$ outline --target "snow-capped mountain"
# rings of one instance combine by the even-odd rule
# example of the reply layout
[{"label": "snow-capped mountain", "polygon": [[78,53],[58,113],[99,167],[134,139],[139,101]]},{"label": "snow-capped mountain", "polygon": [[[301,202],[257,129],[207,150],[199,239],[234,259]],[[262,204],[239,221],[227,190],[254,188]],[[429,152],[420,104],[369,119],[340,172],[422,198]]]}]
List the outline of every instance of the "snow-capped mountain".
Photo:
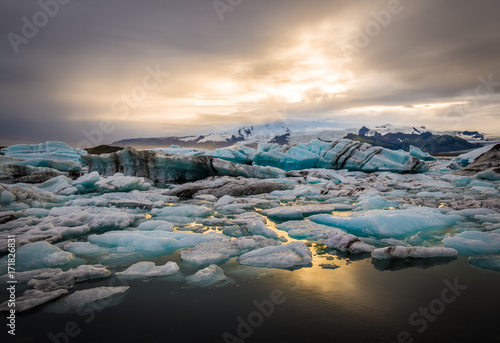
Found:
[{"label": "snow-capped mountain", "polygon": [[[422,141],[432,136],[441,136],[445,135],[455,137],[457,141],[465,140],[470,143],[491,143],[494,139],[485,137],[485,135],[476,131],[440,131],[430,130],[422,126],[396,126],[389,124],[379,126],[341,129],[325,129],[318,125],[313,128],[295,123],[292,127],[283,122],[276,122],[258,126],[246,126],[220,132],[209,133],[196,136],[149,138],[127,139],[112,143],[118,146],[129,146],[141,148],[167,147],[171,145],[179,145],[183,147],[213,149],[218,148],[248,146],[255,146],[259,143],[264,142],[287,144],[307,143],[315,139],[330,141],[341,139],[347,136],[351,138],[361,136],[366,137],[367,141],[373,144],[379,138],[398,143],[410,142],[418,138]],[[464,150],[469,148],[464,141]]]}]

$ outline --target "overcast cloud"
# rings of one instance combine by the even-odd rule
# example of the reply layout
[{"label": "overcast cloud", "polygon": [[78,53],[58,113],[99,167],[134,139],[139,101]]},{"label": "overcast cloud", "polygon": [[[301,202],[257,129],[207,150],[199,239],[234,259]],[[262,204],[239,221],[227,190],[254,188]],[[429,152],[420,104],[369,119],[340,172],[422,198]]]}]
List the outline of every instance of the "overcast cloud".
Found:
[{"label": "overcast cloud", "polygon": [[[11,43],[13,33],[22,37],[23,16],[33,23],[33,16],[42,9],[36,1],[3,0],[0,15],[0,119],[0,145],[60,140],[74,145],[89,138],[83,132],[95,132],[106,119],[108,128],[101,141],[108,143],[124,138],[196,134],[232,126],[261,124],[274,121],[321,120],[339,127],[382,124],[423,125],[436,129],[477,130],[500,136],[500,2],[493,0],[460,0],[418,1],[402,0],[397,7],[394,1],[278,0],[244,0],[230,11],[224,12],[222,22],[211,0],[74,0],[59,6],[58,13],[49,19],[27,43]],[[381,24],[375,24],[372,11],[379,12]],[[390,8],[396,9],[389,18],[385,15]],[[46,4],[56,0],[40,0]]]}]

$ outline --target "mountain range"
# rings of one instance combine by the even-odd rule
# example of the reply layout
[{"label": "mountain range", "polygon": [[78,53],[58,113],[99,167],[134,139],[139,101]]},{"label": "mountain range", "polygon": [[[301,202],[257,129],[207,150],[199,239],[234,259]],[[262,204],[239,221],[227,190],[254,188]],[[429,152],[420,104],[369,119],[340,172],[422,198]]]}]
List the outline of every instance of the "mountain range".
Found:
[{"label": "mountain range", "polygon": [[117,146],[128,146],[140,149],[146,149],[176,145],[189,148],[213,149],[222,148],[244,146],[256,147],[258,143],[265,142],[283,144],[290,144],[305,143],[315,139],[330,141],[346,138],[356,140],[391,149],[398,149],[409,150],[410,145],[416,146],[427,152],[434,153],[453,152],[473,149],[496,140],[476,131],[431,131],[424,127],[398,126],[387,124],[370,128],[366,127],[345,129],[292,129],[282,122],[256,126],[247,126],[221,132],[211,133],[195,136],[174,136],[155,138],[144,138],[124,139],[111,144]]}]

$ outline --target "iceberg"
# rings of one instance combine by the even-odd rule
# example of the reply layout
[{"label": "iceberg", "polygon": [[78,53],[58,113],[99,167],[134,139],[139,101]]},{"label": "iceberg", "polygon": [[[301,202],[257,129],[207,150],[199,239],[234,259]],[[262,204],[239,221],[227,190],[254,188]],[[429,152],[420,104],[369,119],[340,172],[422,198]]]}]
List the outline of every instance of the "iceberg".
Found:
[{"label": "iceberg", "polygon": [[321,243],[327,246],[327,247],[334,248],[342,252],[349,252],[353,254],[369,253],[373,251],[375,247],[362,241],[361,239],[351,234],[349,234],[341,230],[332,228],[332,230],[327,234],[327,238],[323,240],[318,240],[318,243]]},{"label": "iceberg", "polygon": [[473,163],[462,169],[453,173],[456,175],[473,176],[477,178],[494,181],[500,180],[500,144],[497,144],[485,152],[475,159]]},{"label": "iceberg", "polygon": [[116,153],[100,155],[82,155],[82,159],[89,167],[89,171],[97,171],[101,175],[112,175],[116,173],[122,173],[129,176],[145,177],[152,180],[171,181],[192,181],[204,179],[211,176],[241,176],[249,178],[278,178],[283,177],[287,174],[282,170],[272,167],[237,164],[224,160],[203,155],[194,156],[175,154],[168,154],[158,151],[154,152],[148,151],[138,151],[131,148],[127,148]]},{"label": "iceberg", "polygon": [[92,243],[105,246],[126,247],[133,249],[132,251],[142,251],[151,253],[162,254],[171,253],[179,249],[194,246],[200,243],[216,240],[222,240],[228,236],[216,233],[199,234],[186,232],[173,232],[152,230],[154,231],[110,231],[100,235],[89,235],[88,240]]},{"label": "iceberg", "polygon": [[[41,241],[24,245],[16,249],[16,271],[18,272],[50,267],[67,267],[81,264],[83,261],[76,258],[72,253],[64,251],[57,247],[45,241]],[[7,262],[8,256],[4,256],[0,261],[0,266],[1,274],[5,274],[7,271]]]},{"label": "iceberg", "polygon": [[150,212],[153,216],[162,217],[167,217],[171,216],[178,217],[199,217],[197,218],[207,217],[213,214],[212,210],[208,208],[203,206],[189,205],[182,205],[180,206],[169,206],[162,208],[158,209],[154,209]]},{"label": "iceberg", "polygon": [[409,152],[411,156],[418,158],[423,161],[435,161],[436,159],[428,153],[422,151],[420,148],[410,145]]},{"label": "iceberg", "polygon": [[203,287],[208,287],[226,281],[226,277],[223,270],[219,266],[215,265],[211,265],[199,271],[193,275],[186,277],[187,282],[191,285]]},{"label": "iceberg", "polygon": [[325,213],[331,213],[334,211],[344,211],[353,209],[353,205],[339,204],[317,204],[315,205],[293,206],[284,206],[278,207],[263,211],[264,214],[270,218],[274,219],[283,220],[292,220],[299,219],[316,214]]},{"label": "iceberg", "polygon": [[138,190],[142,191],[151,189],[151,185],[145,181],[143,177],[126,176],[122,173],[115,173],[114,175],[107,177],[101,179],[94,184],[99,190],[115,192],[128,192],[134,190]]},{"label": "iceberg", "polygon": [[500,253],[500,233],[476,231],[465,231],[454,236],[443,239],[445,246],[453,248],[457,250],[462,254],[474,255],[481,254]]},{"label": "iceberg", "polygon": [[71,161],[79,163],[81,154],[86,154],[86,151],[82,149],[75,149],[62,142],[48,141],[47,142],[33,145],[25,144],[13,145],[1,150],[5,156],[13,157],[25,160],[40,159],[44,159],[58,161]]},{"label": "iceberg", "polygon": [[266,247],[251,251],[240,256],[238,260],[240,264],[257,267],[278,268],[288,268],[306,266],[312,262],[312,254],[308,247],[303,242],[294,242],[289,244]]},{"label": "iceberg", "polygon": [[171,223],[166,221],[156,220],[150,220],[140,224],[137,228],[137,230],[154,231],[152,230],[167,231],[174,231],[174,225]]},{"label": "iceberg", "polygon": [[113,304],[110,298],[124,294],[131,287],[127,286],[121,286],[117,287],[99,287],[78,291],[75,292],[59,300],[48,307],[47,312],[56,313],[67,313],[76,310],[81,310],[93,303],[98,302],[98,308],[103,308]]},{"label": "iceberg", "polygon": [[333,142],[327,142],[316,140],[291,146],[272,143],[260,143],[257,151],[240,150],[240,152],[219,150],[215,152],[207,152],[203,154],[170,154],[159,150],[155,151],[140,151],[130,148],[111,154],[97,155],[81,155],[82,159],[91,171],[97,171],[102,175],[112,175],[119,172],[129,176],[139,176],[155,180],[178,181],[191,181],[204,179],[211,176],[242,176],[248,178],[284,178],[287,171],[316,168],[335,169],[344,169],[367,172],[384,171],[420,173],[428,170],[426,163],[404,151],[394,151],[347,139],[343,139]]},{"label": "iceberg", "polygon": [[477,267],[481,268],[500,272],[500,255],[487,255],[489,256],[469,257],[469,263]]},{"label": "iceberg", "polygon": [[376,249],[372,251],[372,258],[381,260],[382,259],[395,259],[418,258],[425,258],[448,257],[452,257],[457,256],[458,253],[457,250],[451,248],[437,247],[417,247],[395,246],[389,247]]},{"label": "iceberg", "polygon": [[329,232],[336,229],[330,226],[315,223],[308,220],[293,220],[291,221],[287,221],[276,226],[280,230],[287,231],[289,236],[296,239],[309,239],[313,240],[317,239],[326,238]]},{"label": "iceberg", "polygon": [[244,178],[240,177],[236,178],[230,177],[215,177],[215,178],[188,183],[180,185],[167,192],[167,194],[183,198],[192,198],[198,195],[211,195],[220,198],[226,195],[233,196],[255,195],[258,194],[269,193],[275,190],[284,190],[294,188],[292,186],[280,181],[268,180],[263,180],[251,178]]},{"label": "iceberg", "polygon": [[[23,312],[51,301],[60,297],[68,293],[68,290],[64,289],[57,289],[59,290],[50,291],[46,292],[37,290],[28,290],[24,292],[22,296],[16,298],[15,308],[17,312]],[[4,311],[6,312],[10,310],[7,300],[0,305],[0,311]]]},{"label": "iceberg", "polygon": [[[49,211],[48,216],[39,218],[29,217],[22,217],[8,222],[4,224],[0,233],[0,239],[9,235],[15,235],[17,244],[22,245],[43,240],[49,242],[54,242],[61,239],[84,234],[94,230],[109,228],[126,228],[138,218],[144,218],[144,215],[136,215],[127,213],[122,210],[118,210],[110,208],[87,208],[83,209],[76,206],[70,206],[68,207],[54,207]],[[0,251],[6,251],[7,247],[7,240],[3,238],[0,242]]]},{"label": "iceberg", "polygon": [[203,266],[213,264],[221,264],[227,262],[231,257],[238,256],[249,251],[264,247],[280,245],[282,242],[260,236],[253,236],[251,237],[245,237],[232,240],[227,239],[220,241],[213,241],[199,244],[192,248],[180,251],[180,256],[181,260],[197,266]]},{"label": "iceberg", "polygon": [[81,265],[76,268],[70,269],[61,273],[56,274],[48,279],[41,280],[33,279],[28,282],[28,285],[35,289],[47,292],[59,289],[71,289],[75,283],[79,283],[84,281],[109,277],[112,273],[102,265]]},{"label": "iceberg", "polygon": [[275,167],[288,171],[295,170],[315,168],[336,169],[347,169],[353,171],[361,171],[368,172],[381,171],[404,172],[423,172],[428,170],[428,166],[420,160],[403,151],[394,151],[379,147],[375,147],[368,144],[346,139],[342,139],[334,142],[326,142],[319,140],[314,140],[308,143],[301,143],[291,146],[281,146],[275,143],[260,143],[258,149],[253,156],[253,162],[258,165],[263,165]]},{"label": "iceberg", "polygon": [[115,273],[119,276],[132,277],[147,277],[166,276],[174,274],[179,270],[179,266],[174,262],[169,261],[165,265],[161,266],[156,266],[154,262],[139,262],[132,265],[122,272]]},{"label": "iceberg", "polygon": [[415,207],[413,208],[394,210],[370,210],[362,212],[354,212],[349,217],[322,214],[308,217],[311,221],[344,229],[350,233],[360,236],[374,236],[382,238],[399,237],[403,237],[414,234],[420,231],[432,231],[444,229],[452,226],[464,218],[462,216],[442,214],[439,210],[426,207]]},{"label": "iceberg", "polygon": [[72,242],[64,245],[64,250],[68,251],[72,253],[77,256],[80,256],[86,258],[92,258],[98,256],[105,255],[109,253],[109,251],[89,242]]}]

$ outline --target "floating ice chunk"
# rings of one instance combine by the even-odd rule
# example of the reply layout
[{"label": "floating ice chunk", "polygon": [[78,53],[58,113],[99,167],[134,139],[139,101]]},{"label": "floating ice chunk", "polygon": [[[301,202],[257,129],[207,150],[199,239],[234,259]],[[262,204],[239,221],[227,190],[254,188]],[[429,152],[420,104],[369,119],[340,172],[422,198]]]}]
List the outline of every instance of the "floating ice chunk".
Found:
[{"label": "floating ice chunk", "polygon": [[60,161],[47,158],[30,158],[30,159],[23,161],[16,162],[12,165],[19,166],[28,166],[38,168],[45,168],[53,170],[64,172],[77,172],[82,169],[82,165],[80,162],[70,161]]},{"label": "floating ice chunk", "polygon": [[343,204],[314,204],[316,205],[293,206],[284,206],[278,207],[264,211],[264,214],[271,218],[282,220],[288,220],[301,219],[308,216],[316,214],[325,213],[331,213],[334,211],[352,210],[354,206]]},{"label": "floating ice chunk", "polygon": [[97,171],[102,175],[109,175],[121,171],[128,175],[135,175],[149,178],[154,180],[175,181],[185,181],[200,180],[212,176],[241,176],[249,178],[280,178],[286,175],[285,171],[271,166],[264,166],[240,164],[236,164],[229,161],[204,155],[194,156],[175,154],[166,154],[158,151],[154,152],[148,151],[138,151],[131,148],[127,148],[119,152],[105,155],[83,155],[82,158],[91,171]]},{"label": "floating ice chunk", "polygon": [[180,185],[169,191],[167,194],[185,198],[191,198],[196,195],[201,195],[208,194],[220,198],[226,195],[235,196],[253,195],[267,193],[278,190],[290,189],[294,187],[286,183],[287,179],[279,180],[267,180],[251,179],[227,177],[219,177],[212,181],[203,180],[192,183],[187,183]]},{"label": "floating ice chunk", "polygon": [[[28,290],[24,292],[22,296],[16,298],[15,307],[16,312],[22,312],[33,308],[58,298],[68,293],[67,289],[57,289],[59,290],[50,291],[46,292],[37,290]],[[3,302],[5,303],[0,304],[0,311],[8,311],[11,309],[8,305],[8,301]]]},{"label": "floating ice chunk", "polygon": [[29,281],[28,285],[36,289],[44,291],[50,291],[58,289],[69,289],[73,287],[75,283],[83,282],[83,281],[108,277],[111,275],[111,272],[102,265],[81,265],[79,267],[62,272],[44,280],[40,280],[34,279]]},{"label": "floating ice chunk", "polygon": [[180,256],[182,260],[198,266],[202,266],[212,264],[220,264],[226,262],[229,258],[234,257],[255,249],[264,247],[280,245],[281,242],[259,236],[254,236],[252,237],[244,237],[233,240],[213,241],[199,244],[192,248],[180,251]]},{"label": "floating ice chunk", "polygon": [[434,157],[427,153],[422,151],[420,148],[410,145],[410,147],[409,151],[410,155],[420,159],[420,160],[427,161],[434,161],[436,160]]},{"label": "floating ice chunk", "polygon": [[[0,232],[0,238],[9,235],[16,235],[16,244],[21,245],[42,240],[53,242],[61,239],[83,234],[93,230],[105,228],[123,228],[127,227],[134,222],[136,218],[144,218],[144,215],[136,215],[127,213],[121,210],[102,208],[86,208],[84,212],[80,207],[56,207],[51,209],[48,216],[43,218],[25,217],[10,221],[2,226],[3,231]],[[0,251],[6,251],[7,245],[7,240],[0,239]]]},{"label": "floating ice chunk", "polygon": [[94,184],[101,190],[109,191],[128,192],[134,190],[146,191],[152,187],[149,183],[145,182],[144,178],[140,177],[129,176],[125,176],[121,173],[117,173],[112,176],[103,178],[99,181]]},{"label": "floating ice chunk", "polygon": [[32,208],[24,210],[24,214],[27,216],[32,216],[40,218],[45,217],[47,217],[49,214],[50,210],[39,208]]},{"label": "floating ice chunk", "polygon": [[235,218],[232,222],[236,224],[246,224],[247,221],[252,220],[256,220],[260,221],[265,224],[267,223],[267,218],[264,216],[260,214],[253,212],[246,212],[238,215]]},{"label": "floating ice chunk", "polygon": [[265,224],[258,220],[252,220],[248,221],[246,226],[247,226],[249,232],[253,235],[260,235],[269,238],[278,239],[278,234],[274,231],[268,228]]},{"label": "floating ice chunk", "polygon": [[228,237],[224,235],[216,233],[198,234],[186,232],[150,231],[111,231],[100,235],[90,235],[88,238],[89,241],[96,244],[111,246],[130,247],[137,251],[144,251],[154,253],[162,253],[173,252],[182,248],[195,246],[200,243],[215,240],[221,240]]},{"label": "floating ice chunk", "polygon": [[[496,214],[497,212],[490,209],[484,208],[474,208],[470,209],[466,209],[448,212],[448,214],[455,215],[459,215],[463,217],[470,218],[472,218],[476,216],[486,216],[492,214]],[[479,219],[481,218],[477,218],[475,219]]]},{"label": "floating ice chunk", "polygon": [[316,196],[321,194],[321,189],[313,187],[303,186],[299,187],[297,187],[291,190],[277,190],[270,193],[271,195],[281,197],[285,197],[292,196],[290,197],[311,196]]},{"label": "floating ice chunk", "polygon": [[495,189],[490,187],[488,187],[474,186],[470,188],[471,190],[471,191],[483,194],[484,195],[498,195],[499,191]]},{"label": "floating ice chunk", "polygon": [[75,149],[62,142],[46,141],[48,142],[31,145],[19,144],[21,145],[13,145],[6,148],[2,149],[3,155],[27,160],[39,158],[49,159],[59,161],[69,161],[80,162],[80,155],[87,153],[82,149]]},{"label": "floating ice chunk", "polygon": [[116,275],[130,277],[145,277],[166,276],[174,274],[179,270],[179,266],[174,262],[169,261],[165,265],[161,266],[156,266],[154,262],[139,262],[131,266],[122,272],[115,273]]},{"label": "floating ice chunk", "polygon": [[219,199],[215,196],[210,194],[198,194],[200,195],[196,195],[192,198],[213,202],[215,202]]},{"label": "floating ice chunk", "polygon": [[458,254],[457,250],[451,248],[437,247],[412,247],[394,246],[389,247],[376,249],[372,251],[372,258],[377,259],[395,259],[418,258],[423,258],[446,257],[453,257]]},{"label": "floating ice chunk", "polygon": [[65,176],[61,175],[48,180],[41,184],[37,185],[37,189],[38,188],[43,191],[47,191],[57,195],[70,195],[78,193],[78,188],[74,187],[72,181]]},{"label": "floating ice chunk", "polygon": [[399,206],[400,203],[396,201],[392,201],[388,200],[384,197],[377,194],[370,193],[364,194],[359,197],[356,206],[356,210],[365,210],[382,209]]},{"label": "floating ice chunk", "polygon": [[308,247],[303,242],[296,242],[278,246],[266,247],[251,251],[240,256],[238,260],[240,264],[257,267],[280,268],[289,268],[297,266],[304,266],[310,264],[312,261],[312,254]]},{"label": "floating ice chunk", "polygon": [[226,277],[223,270],[218,265],[213,264],[199,271],[193,275],[186,277],[187,282],[192,285],[203,287],[208,287],[219,283],[226,280]]},{"label": "floating ice chunk", "polygon": [[150,191],[147,192],[135,190],[127,193],[123,192],[106,193],[99,195],[81,197],[72,200],[66,205],[73,206],[90,206],[109,207],[132,208],[148,209],[164,207],[166,202],[174,202],[178,201],[178,198],[170,196],[166,196],[156,192]]},{"label": "floating ice chunk", "polygon": [[12,193],[8,191],[2,191],[0,195],[0,204],[8,204],[17,200],[17,197]]},{"label": "floating ice chunk", "polygon": [[97,245],[92,244],[88,242],[72,242],[64,245],[64,250],[68,251],[78,256],[89,257],[94,257],[104,255],[109,253],[109,251],[100,247]]},{"label": "floating ice chunk", "polygon": [[248,164],[252,162],[251,158],[256,150],[252,148],[246,147],[242,147],[238,149],[216,149],[215,151],[206,153],[207,155],[239,164]]},{"label": "floating ice chunk", "polygon": [[[32,279],[46,279],[51,277],[57,274],[62,272],[62,269],[58,268],[43,268],[22,272],[16,272],[15,276],[15,280],[19,283],[26,283]],[[0,277],[0,283],[6,284],[9,279],[9,274],[6,274]]]},{"label": "floating ice chunk", "polygon": [[153,230],[166,231],[173,231],[175,226],[171,223],[166,221],[154,220],[150,220],[140,224],[137,228],[137,230],[144,230],[149,231]]},{"label": "floating ice chunk", "polygon": [[489,214],[484,213],[478,214],[474,216],[474,218],[483,222],[500,223],[500,214],[495,212],[491,213],[487,213]]},{"label": "floating ice chunk", "polygon": [[250,234],[246,225],[229,225],[231,226],[226,226],[222,231],[224,235],[232,237],[238,237],[249,236]]},{"label": "floating ice chunk", "polygon": [[500,234],[492,232],[470,231],[465,231],[452,237],[448,237],[443,240],[443,243],[448,247],[454,248],[462,254],[479,254],[500,253]]},{"label": "floating ice chunk", "polygon": [[231,196],[227,195],[225,195],[218,200],[214,206],[215,207],[222,207],[237,201],[237,199]]},{"label": "floating ice chunk", "polygon": [[420,231],[433,231],[447,228],[457,223],[463,217],[455,215],[448,215],[442,214],[439,210],[426,207],[415,207],[401,210],[371,210],[360,213],[355,211],[351,216],[347,217],[330,215],[317,215],[309,217],[308,219],[318,223],[341,228],[359,236],[398,237],[411,235]]},{"label": "floating ice chunk", "polygon": [[[76,258],[72,253],[64,251],[57,247],[47,242],[43,241],[42,242],[30,243],[16,249],[16,271],[20,272],[35,269],[51,267],[67,267],[67,266],[80,264],[82,261]],[[7,262],[8,256],[4,256],[0,261],[0,265],[2,270],[2,274],[6,272]]]},{"label": "floating ice chunk", "polygon": [[153,209],[151,212],[152,215],[160,217],[176,216],[179,217],[193,217],[202,218],[207,217],[213,214],[212,210],[208,208],[203,206],[189,205],[182,205],[180,206],[172,206],[159,209]]},{"label": "floating ice chunk", "polygon": [[[8,206],[11,208],[16,205],[18,206],[26,204],[23,208],[16,208],[19,209],[25,209],[31,207],[37,207],[54,206],[55,203],[58,203],[66,200],[65,198],[57,196],[51,193],[42,191],[36,187],[31,185],[22,184],[8,185],[0,185],[0,190],[2,194],[7,191],[5,197],[8,197],[9,203],[7,204],[3,204],[3,206]],[[9,201],[13,199],[8,193],[10,193],[15,196],[14,202]]]},{"label": "floating ice chunk", "polygon": [[[99,287],[78,291],[75,292],[59,300],[48,308],[46,312],[57,313],[67,313],[76,310],[82,310],[90,304],[98,302],[100,309],[115,304],[110,301],[110,298],[124,293],[131,287],[125,286],[121,286],[117,287]],[[106,299],[106,301],[101,301]]]},{"label": "floating ice chunk", "polygon": [[376,248],[362,241],[357,237],[353,235],[338,229],[333,229],[327,234],[327,239],[318,241],[328,247],[337,249],[343,252],[349,252],[355,254],[372,252]]},{"label": "floating ice chunk", "polygon": [[306,220],[299,220],[297,221],[289,221],[276,225],[277,229],[287,231],[290,237],[298,239],[315,239],[326,238],[327,234],[331,231],[335,229],[330,226],[319,224]]},{"label": "floating ice chunk", "polygon": [[387,238],[385,239],[381,239],[380,242],[387,245],[394,246],[398,246],[411,247],[411,245],[409,243],[399,240],[392,238]]},{"label": "floating ice chunk", "polygon": [[78,180],[73,181],[73,186],[74,186],[82,193],[91,191],[97,188],[96,183],[101,180],[98,172],[92,172],[90,173],[82,176],[77,179]]},{"label": "floating ice chunk", "polygon": [[454,159],[465,167],[474,162],[478,157],[487,152],[491,150],[497,144],[490,144],[492,145],[487,145],[477,149],[475,149],[469,152],[460,155]]},{"label": "floating ice chunk", "polygon": [[[71,206],[69,207],[59,207],[51,209],[47,220],[51,219],[54,224],[56,225],[64,223],[67,225],[86,225],[93,229],[107,228],[111,227],[116,228],[125,228],[132,224],[136,219],[135,215],[128,213],[123,210],[108,208],[83,208],[76,206]],[[144,218],[144,216],[140,215],[136,218]],[[49,218],[53,216],[59,218]]]},{"label": "floating ice chunk", "polygon": [[500,255],[489,255],[491,256],[470,257],[468,261],[473,265],[480,268],[492,270],[500,272]]}]

